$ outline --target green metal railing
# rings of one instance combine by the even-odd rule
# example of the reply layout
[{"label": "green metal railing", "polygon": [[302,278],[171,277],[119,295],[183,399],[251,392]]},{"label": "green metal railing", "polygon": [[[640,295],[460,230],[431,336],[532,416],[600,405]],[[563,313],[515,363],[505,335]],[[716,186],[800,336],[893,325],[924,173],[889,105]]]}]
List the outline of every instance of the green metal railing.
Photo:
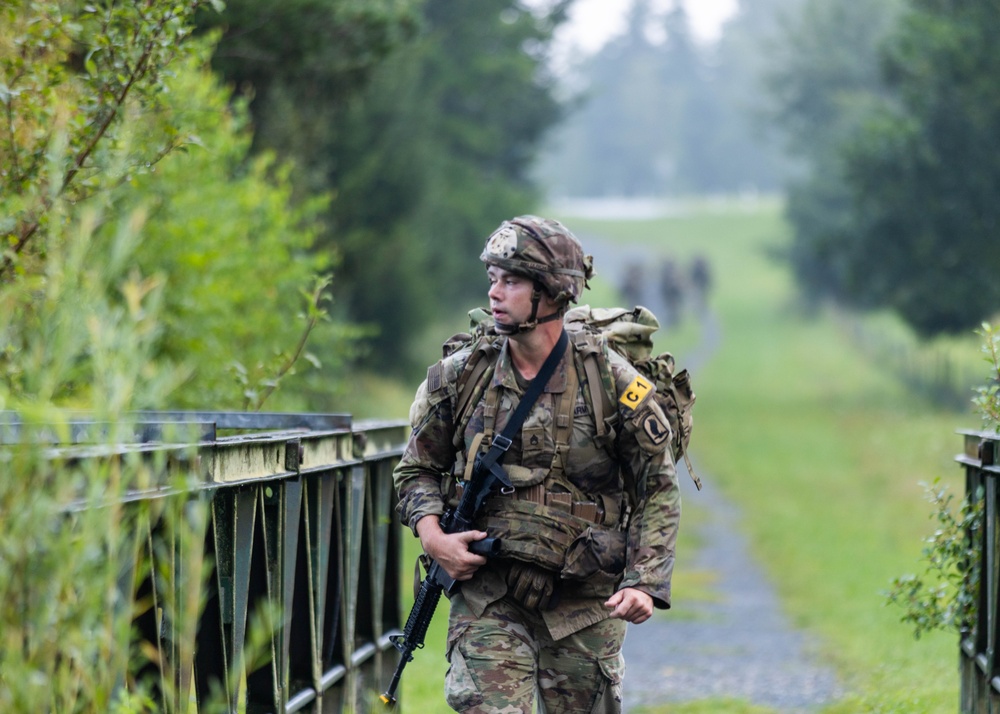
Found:
[{"label": "green metal railing", "polygon": [[[180,545],[151,522],[136,535],[140,556],[161,562],[145,571],[123,563],[122,590],[154,602],[152,607],[136,608],[135,637],[156,650],[139,672],[128,672],[123,680],[161,682],[153,689],[165,710],[198,711],[200,702],[221,702],[229,712],[361,712],[374,708],[379,688],[395,668],[397,653],[389,638],[400,631],[400,528],[394,516],[395,501],[391,473],[406,441],[407,425],[403,422],[354,422],[346,415],[197,412],[146,412],[135,415],[134,442],[120,447],[151,452],[177,450],[179,432],[189,440],[181,467],[194,473],[196,486],[184,498],[207,500],[211,516],[201,553]],[[170,631],[152,580],[161,569],[198,569],[204,563],[212,564],[207,580],[197,579],[202,607],[192,641],[178,641],[186,635]],[[245,667],[248,625],[262,608],[274,614],[264,665]],[[108,427],[79,417],[70,424],[70,441],[76,444],[94,443],[93,435]],[[0,412],[0,445],[18,442],[20,425],[15,414]],[[128,495],[130,502],[163,497],[155,489]],[[70,450],[64,437],[56,447]],[[90,457],[84,449],[73,459]],[[178,708],[177,696],[187,701]]]},{"label": "green metal railing", "polygon": [[1000,547],[1000,493],[997,482],[1000,474],[1000,434],[992,432],[963,431],[964,451],[955,459],[964,466],[967,496],[973,499],[981,497],[983,501],[983,527],[979,529],[980,576],[975,620],[964,629],[960,640],[961,710],[962,714],[994,714],[1000,711],[1000,663],[997,658],[1000,635]]}]

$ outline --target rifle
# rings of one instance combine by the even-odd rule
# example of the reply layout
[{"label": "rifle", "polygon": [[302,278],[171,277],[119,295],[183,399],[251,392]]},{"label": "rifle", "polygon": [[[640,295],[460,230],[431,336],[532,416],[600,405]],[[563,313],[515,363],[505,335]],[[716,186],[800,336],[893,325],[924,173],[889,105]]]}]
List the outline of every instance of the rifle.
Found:
[{"label": "rifle", "polygon": [[[390,707],[396,704],[395,693],[404,668],[413,658],[413,652],[423,647],[427,631],[442,593],[451,593],[458,583],[433,559],[422,583],[403,629],[403,634],[393,636],[389,639],[401,654],[397,667],[387,689],[380,697],[382,702]],[[457,533],[472,529],[472,524],[488,498],[501,488],[512,489],[512,483],[498,462],[492,448],[487,454],[477,454],[470,480],[466,484],[457,507],[448,511],[441,520],[442,530],[446,533]],[[490,537],[469,543],[469,551],[487,557],[499,556],[501,543],[498,539]],[[500,435],[495,437],[494,444],[505,437]],[[502,447],[501,455],[507,448]]]},{"label": "rifle", "polygon": [[[486,453],[477,453],[469,481],[465,484],[458,506],[444,515],[440,523],[442,530],[448,534],[469,531],[487,499],[502,487],[508,493],[513,491],[512,483],[500,463],[512,443],[511,437],[518,431],[568,346],[568,336],[563,329],[558,341],[533,379],[501,434],[494,436]],[[393,707],[396,703],[395,692],[404,668],[413,658],[413,652],[424,646],[425,636],[442,592],[451,593],[458,583],[433,560],[418,593],[401,635],[392,636],[390,640],[402,654],[389,686],[380,697],[385,706]],[[492,537],[469,544],[469,551],[486,556],[494,556],[500,554],[500,542]]]}]

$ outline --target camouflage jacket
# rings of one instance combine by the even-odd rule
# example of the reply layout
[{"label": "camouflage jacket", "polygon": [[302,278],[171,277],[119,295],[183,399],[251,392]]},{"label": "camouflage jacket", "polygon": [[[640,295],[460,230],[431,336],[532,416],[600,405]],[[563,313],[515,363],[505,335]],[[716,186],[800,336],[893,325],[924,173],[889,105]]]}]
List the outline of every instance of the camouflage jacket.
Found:
[{"label": "camouflage jacket", "polygon": [[[611,526],[627,530],[624,567],[613,588],[635,587],[651,595],[657,608],[670,607],[670,586],[680,511],[680,493],[669,445],[667,420],[649,392],[632,408],[625,395],[633,396],[637,371],[622,357],[606,351],[618,396],[618,422],[613,446],[607,449],[595,443],[596,428],[580,356],[571,345],[530,412],[502,463],[510,474],[530,478],[532,473],[545,475],[554,458],[557,403],[569,384],[577,382],[568,455],[564,462],[564,477],[578,497],[607,504],[612,511],[615,503],[623,503],[621,522]],[[462,430],[455,422],[456,382],[473,350],[467,346],[432,366],[420,387],[410,411],[411,435],[401,460],[393,474],[399,497],[398,512],[403,523],[414,529],[424,515],[442,515],[454,493],[454,483],[462,478],[473,438],[483,430],[486,394],[467,409],[470,413]],[[553,639],[559,639],[606,618],[605,598],[569,582],[562,582],[562,596],[555,608],[542,613]],[[499,390],[495,432],[502,430],[524,391],[513,368],[505,338],[493,338],[503,341],[487,389]],[[476,614],[506,594],[507,586],[492,560],[463,585],[460,591]]]}]

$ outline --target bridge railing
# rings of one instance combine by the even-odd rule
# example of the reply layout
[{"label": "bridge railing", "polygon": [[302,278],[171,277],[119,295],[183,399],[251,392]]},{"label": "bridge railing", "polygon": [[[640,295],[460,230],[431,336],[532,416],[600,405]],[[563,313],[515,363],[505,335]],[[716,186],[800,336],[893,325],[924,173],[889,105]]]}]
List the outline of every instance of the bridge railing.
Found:
[{"label": "bridge railing", "polygon": [[966,495],[971,499],[983,498],[983,527],[979,529],[980,576],[975,619],[963,631],[960,641],[960,705],[962,714],[990,714],[1000,711],[1000,663],[997,659],[1000,634],[1000,492],[998,485],[1000,470],[1000,434],[993,432],[963,431],[964,450],[956,459],[964,467]]},{"label": "bridge railing", "polygon": [[[183,545],[177,535],[149,518],[136,535],[138,562],[122,564],[121,589],[131,597],[154,604],[135,608],[133,647],[140,640],[148,652],[140,671],[122,673],[123,686],[132,681],[153,682],[153,692],[165,711],[200,711],[209,700],[231,712],[317,712],[368,711],[395,667],[397,654],[389,639],[400,628],[400,529],[395,518],[391,473],[406,441],[407,425],[403,422],[354,421],[347,415],[202,412],[146,412],[135,415],[135,441],[119,447],[163,456],[195,477],[181,498],[207,505],[209,519],[202,548]],[[207,578],[196,577],[200,605],[196,627],[177,628],[164,615],[164,594],[156,581],[185,582],[170,573],[203,571],[207,563]],[[70,422],[69,439],[52,448],[76,460],[108,457],[107,449],[81,448],[106,426],[80,418]],[[263,612],[272,618],[265,635],[263,664],[247,665],[248,624]],[[16,415],[0,412],[0,445],[17,444],[21,425]],[[131,503],[163,498],[162,488],[126,494]]]}]

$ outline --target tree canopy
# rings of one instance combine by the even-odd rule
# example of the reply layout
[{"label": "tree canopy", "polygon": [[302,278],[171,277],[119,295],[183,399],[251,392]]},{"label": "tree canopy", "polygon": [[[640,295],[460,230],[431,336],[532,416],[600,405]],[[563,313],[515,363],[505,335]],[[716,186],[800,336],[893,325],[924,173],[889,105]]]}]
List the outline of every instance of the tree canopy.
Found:
[{"label": "tree canopy", "polygon": [[1000,6],[992,2],[948,3],[914,0],[887,46],[883,73],[892,97],[872,117],[846,152],[847,176],[856,207],[855,232],[845,240],[846,280],[852,290],[871,303],[894,308],[922,335],[970,330],[1000,309],[1000,286],[995,279],[1000,260],[1000,210],[995,199],[1000,189],[1000,90],[992,79],[1000,69],[1000,57],[991,28],[1000,22]]},{"label": "tree canopy", "polygon": [[[229,80],[253,93],[252,112],[259,127],[257,144],[294,158],[301,170],[292,177],[301,194],[322,190],[332,195],[317,246],[343,260],[333,287],[341,315],[373,329],[368,365],[379,371],[400,371],[412,367],[409,348],[430,321],[455,315],[456,305],[482,298],[484,279],[477,258],[486,236],[502,219],[534,209],[538,195],[528,176],[542,133],[560,117],[552,78],[546,72],[546,56],[553,29],[563,19],[562,2],[536,16],[515,0],[491,0],[458,4],[437,0],[369,4],[352,0],[318,0],[287,5],[269,0],[233,0],[221,18],[226,28],[214,63]],[[355,61],[321,62],[324,50],[285,52],[285,32],[263,27],[259,19],[280,8],[284,21],[306,35],[306,47],[319,47],[329,36],[319,29],[345,15],[356,18],[355,32],[385,38],[385,43],[367,43]],[[230,60],[248,56],[260,58],[249,64]],[[378,63],[366,62],[384,49],[385,57]],[[337,91],[346,84],[358,89],[354,94]]]},{"label": "tree canopy", "polygon": [[844,278],[844,236],[851,233],[853,207],[843,159],[843,148],[865,121],[884,92],[879,69],[879,48],[896,16],[896,3],[879,0],[861,0],[848,4],[809,0],[782,26],[767,66],[765,85],[770,100],[769,119],[781,129],[790,153],[798,158],[805,170],[787,184],[787,213],[796,234],[789,255],[796,276],[812,302],[831,297],[842,302],[860,304]]},{"label": "tree canopy", "polygon": [[772,92],[796,150],[810,164],[810,175],[793,187],[788,208],[797,232],[792,257],[801,284],[816,297],[830,296],[855,306],[893,309],[922,336],[971,330],[1000,310],[1000,288],[992,278],[1000,261],[1000,244],[994,234],[1000,215],[991,198],[1000,188],[1000,167],[994,151],[1000,138],[1000,93],[990,79],[1000,67],[1000,57],[988,28],[1000,19],[1000,7],[984,0],[959,4],[913,0],[902,6],[873,1],[844,4],[813,1],[787,36],[784,69],[773,74]]}]

